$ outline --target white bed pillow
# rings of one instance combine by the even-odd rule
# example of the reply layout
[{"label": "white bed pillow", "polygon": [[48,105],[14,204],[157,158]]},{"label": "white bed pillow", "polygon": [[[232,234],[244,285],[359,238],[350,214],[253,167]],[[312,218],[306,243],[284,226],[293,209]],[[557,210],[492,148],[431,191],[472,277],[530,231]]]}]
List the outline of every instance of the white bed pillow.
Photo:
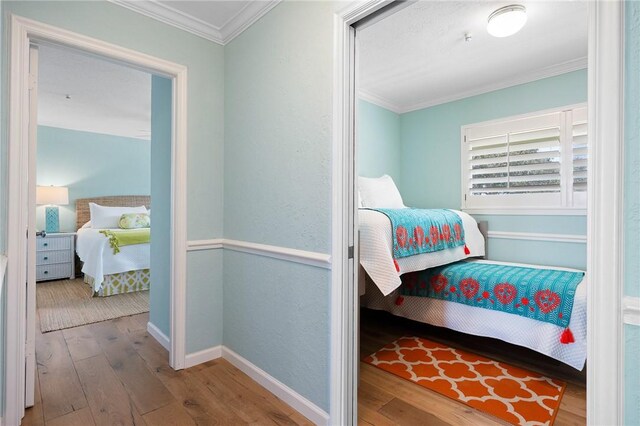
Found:
[{"label": "white bed pillow", "polygon": [[123,214],[132,213],[147,213],[147,210],[145,206],[133,207],[111,207],[103,206],[93,203],[89,203],[90,211],[90,217],[91,227],[94,229],[114,229],[118,228],[118,221]]},{"label": "white bed pillow", "polygon": [[372,178],[358,177],[358,188],[362,207],[377,208],[405,208],[402,198],[392,178],[388,175],[384,175],[379,178]]}]

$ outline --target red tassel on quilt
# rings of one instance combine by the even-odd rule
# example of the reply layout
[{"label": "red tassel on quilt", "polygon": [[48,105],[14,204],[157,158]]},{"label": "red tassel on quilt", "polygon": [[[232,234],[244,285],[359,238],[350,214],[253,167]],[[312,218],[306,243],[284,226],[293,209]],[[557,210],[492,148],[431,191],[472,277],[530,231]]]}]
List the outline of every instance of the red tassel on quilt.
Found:
[{"label": "red tassel on quilt", "polygon": [[560,342],[563,344],[567,344],[574,343],[575,341],[574,337],[570,329],[571,328],[566,328],[562,333],[560,337]]},{"label": "red tassel on quilt", "polygon": [[398,296],[398,297],[395,302],[395,303],[397,306],[401,306],[402,305],[404,301],[404,297],[402,296]]},{"label": "red tassel on quilt", "polygon": [[469,255],[470,253],[470,251],[466,244],[465,243],[464,250],[465,255]]},{"label": "red tassel on quilt", "polygon": [[394,265],[397,272],[400,272],[400,267],[396,259],[393,259]]}]

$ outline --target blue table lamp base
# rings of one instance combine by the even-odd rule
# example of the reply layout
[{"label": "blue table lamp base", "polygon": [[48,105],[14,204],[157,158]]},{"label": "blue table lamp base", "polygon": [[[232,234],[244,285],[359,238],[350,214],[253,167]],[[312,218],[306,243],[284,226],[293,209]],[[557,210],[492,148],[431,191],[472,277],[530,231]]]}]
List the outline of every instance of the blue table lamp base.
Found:
[{"label": "blue table lamp base", "polygon": [[45,212],[45,229],[47,233],[59,233],[59,208],[56,206],[47,206]]}]

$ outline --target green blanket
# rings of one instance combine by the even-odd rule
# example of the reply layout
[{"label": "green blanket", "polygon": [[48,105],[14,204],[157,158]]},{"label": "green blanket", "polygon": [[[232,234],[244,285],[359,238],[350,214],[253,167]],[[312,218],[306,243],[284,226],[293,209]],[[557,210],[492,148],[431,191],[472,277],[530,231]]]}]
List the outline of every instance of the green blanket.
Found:
[{"label": "green blanket", "polygon": [[149,243],[150,241],[150,228],[140,228],[138,229],[106,230],[101,230],[100,233],[104,234],[108,239],[114,255],[120,252],[120,246]]}]

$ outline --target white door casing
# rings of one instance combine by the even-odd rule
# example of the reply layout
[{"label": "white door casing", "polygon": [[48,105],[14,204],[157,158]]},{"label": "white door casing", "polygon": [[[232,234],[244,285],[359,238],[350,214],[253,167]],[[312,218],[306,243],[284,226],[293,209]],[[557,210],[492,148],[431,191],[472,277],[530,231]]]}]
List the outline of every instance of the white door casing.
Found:
[{"label": "white door casing", "polygon": [[29,57],[29,118],[28,141],[28,188],[27,203],[23,208],[28,212],[27,253],[26,329],[25,370],[25,407],[30,407],[34,405],[35,391],[35,376],[36,372],[35,353],[36,299],[36,282],[35,251],[36,237],[35,233],[36,227],[35,207],[37,142],[38,78],[38,47],[30,44]]},{"label": "white door casing", "polygon": [[[5,423],[9,425],[19,424],[24,412],[25,401],[25,378],[28,373],[33,378],[34,370],[27,373],[25,351],[29,327],[34,327],[35,312],[27,313],[27,241],[25,233],[30,221],[23,213],[27,204],[35,206],[35,200],[29,200],[29,122],[31,115],[29,108],[30,99],[29,82],[29,48],[31,43],[48,43],[72,48],[120,62],[173,80],[172,106],[173,114],[171,153],[171,238],[170,257],[171,261],[170,344],[170,365],[175,369],[181,369],[185,367],[186,333],[186,203],[187,99],[187,68],[181,65],[12,14],[10,20],[9,89],[9,118],[7,220],[7,291],[6,330]],[[29,306],[29,310],[36,308],[34,304]],[[35,149],[31,151],[35,160]]]},{"label": "white door casing", "polygon": [[[589,276],[588,299],[588,326],[587,423],[595,425],[608,424],[622,424],[623,390],[623,351],[621,301],[622,297],[622,220],[623,204],[622,195],[623,153],[622,90],[623,50],[623,1],[614,0],[605,2],[589,2],[589,135],[589,163],[587,267]],[[346,215],[350,194],[354,194],[354,179],[349,174],[356,159],[350,157],[354,152],[348,144],[355,144],[353,129],[355,98],[351,96],[354,85],[355,55],[351,24],[374,13],[390,2],[373,0],[365,3],[353,2],[334,16],[334,91],[333,178],[334,187],[333,222],[332,331],[331,424],[356,424],[357,359],[348,358],[356,353],[349,351],[358,321],[347,313],[357,289],[345,253],[354,230],[349,226],[357,226],[357,218],[350,223]]]}]

